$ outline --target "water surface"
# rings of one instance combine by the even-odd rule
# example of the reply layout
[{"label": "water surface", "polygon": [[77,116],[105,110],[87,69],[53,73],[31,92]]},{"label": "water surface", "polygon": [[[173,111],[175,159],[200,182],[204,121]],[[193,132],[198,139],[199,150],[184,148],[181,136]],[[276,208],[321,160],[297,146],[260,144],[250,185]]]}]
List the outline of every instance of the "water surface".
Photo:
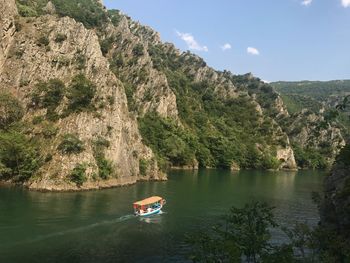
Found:
[{"label": "water surface", "polygon": [[[32,192],[16,187],[0,187],[0,263],[35,262],[42,263],[53,262],[184,262],[187,248],[183,241],[185,234],[198,230],[199,225],[204,228],[213,222],[233,205],[240,206],[251,200],[265,201],[276,207],[275,214],[279,224],[290,226],[295,220],[314,225],[318,222],[317,209],[311,199],[311,191],[321,191],[324,172],[316,171],[284,172],[242,171],[238,173],[215,170],[206,170],[198,172],[182,171],[171,171],[168,182],[144,182],[131,186],[99,191],[76,193],[46,193]],[[167,199],[167,203],[162,214],[146,219],[135,218],[132,214],[132,202],[153,195],[159,195]],[[286,238],[280,233],[274,233],[274,238],[278,243]]]}]

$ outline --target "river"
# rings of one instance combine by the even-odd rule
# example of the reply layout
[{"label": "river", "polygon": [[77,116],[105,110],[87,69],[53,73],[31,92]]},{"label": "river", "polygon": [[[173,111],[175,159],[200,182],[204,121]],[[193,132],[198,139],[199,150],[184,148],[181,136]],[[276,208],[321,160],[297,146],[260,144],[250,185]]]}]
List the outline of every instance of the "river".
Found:
[{"label": "river", "polygon": [[[252,200],[266,201],[270,205],[276,207],[274,212],[279,223],[287,226],[292,225],[294,221],[305,222],[313,226],[319,221],[317,210],[311,199],[311,192],[321,191],[324,172],[320,171],[281,172],[253,171],[234,172],[215,170],[202,170],[198,172],[186,171],[172,171],[169,176],[169,180],[165,182],[144,182],[131,186],[98,191],[71,193],[46,193],[32,192],[19,187],[0,186],[0,263],[36,262],[40,263],[53,262],[85,262],[185,262],[187,247],[184,241],[185,234],[197,231],[200,226],[204,228],[214,222],[233,205],[240,206]],[[132,202],[157,194],[167,199],[167,204],[163,209],[163,214],[144,219],[133,217],[132,212]],[[286,238],[280,233],[275,232],[274,241],[281,242]]]}]

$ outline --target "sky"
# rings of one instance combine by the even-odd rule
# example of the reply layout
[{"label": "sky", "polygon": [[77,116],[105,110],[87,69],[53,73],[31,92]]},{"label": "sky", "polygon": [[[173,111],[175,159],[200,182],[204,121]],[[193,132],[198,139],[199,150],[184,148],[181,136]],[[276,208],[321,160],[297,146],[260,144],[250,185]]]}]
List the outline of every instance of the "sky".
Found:
[{"label": "sky", "polygon": [[208,65],[218,70],[228,70],[235,74],[242,74],[251,72],[256,76],[266,81],[328,80],[341,79],[350,79],[350,0],[209,0],[103,0],[108,9],[117,9],[128,15],[134,20],[151,27],[160,33],[163,41],[174,43],[177,48],[184,51],[188,50],[204,58]]}]

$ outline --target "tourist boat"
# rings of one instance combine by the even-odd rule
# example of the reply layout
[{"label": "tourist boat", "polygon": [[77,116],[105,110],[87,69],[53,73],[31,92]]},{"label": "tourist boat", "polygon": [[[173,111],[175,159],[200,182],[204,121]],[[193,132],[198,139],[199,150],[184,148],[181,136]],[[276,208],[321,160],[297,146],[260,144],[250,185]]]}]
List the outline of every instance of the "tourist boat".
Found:
[{"label": "tourist boat", "polygon": [[146,199],[139,201],[138,201],[133,204],[134,210],[134,214],[137,216],[148,216],[160,213],[162,208],[165,204],[166,200],[161,197],[157,196],[153,196]]}]

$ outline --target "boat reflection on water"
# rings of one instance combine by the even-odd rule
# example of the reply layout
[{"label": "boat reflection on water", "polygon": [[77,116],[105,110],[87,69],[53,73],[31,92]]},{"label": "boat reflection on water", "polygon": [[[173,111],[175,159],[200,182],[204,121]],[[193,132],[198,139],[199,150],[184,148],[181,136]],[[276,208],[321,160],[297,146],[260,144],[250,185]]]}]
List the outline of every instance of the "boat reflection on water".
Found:
[{"label": "boat reflection on water", "polygon": [[143,222],[149,224],[161,224],[162,222],[162,215],[166,213],[161,211],[159,213],[148,217],[139,217],[140,222]]}]

